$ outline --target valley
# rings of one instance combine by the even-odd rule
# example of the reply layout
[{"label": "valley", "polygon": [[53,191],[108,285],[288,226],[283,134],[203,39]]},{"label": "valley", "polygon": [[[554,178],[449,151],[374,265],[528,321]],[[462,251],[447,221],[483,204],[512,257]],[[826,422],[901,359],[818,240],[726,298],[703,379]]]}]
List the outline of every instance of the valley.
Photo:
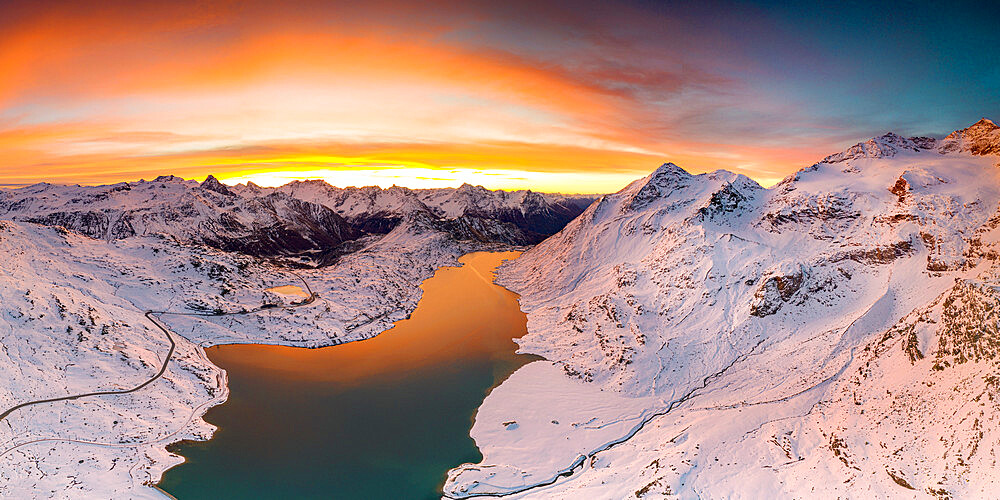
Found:
[{"label": "valley", "polygon": [[[148,486],[157,483],[163,471],[183,460],[165,450],[167,444],[185,439],[207,439],[215,429],[200,416],[229,397],[226,374],[205,356],[204,346],[243,343],[314,347],[336,345],[373,337],[411,314],[422,295],[419,285],[441,267],[455,265],[463,254],[504,246],[484,239],[460,239],[438,225],[452,226],[451,220],[425,214],[408,217],[386,234],[368,238],[361,248],[337,257],[332,264],[313,268],[315,252],[284,247],[281,254],[264,257],[214,248],[189,236],[212,226],[212,215],[163,229],[174,232],[93,237],[80,228],[50,227],[13,216],[0,227],[0,246],[10,265],[3,267],[0,370],[7,381],[0,396],[4,409],[39,400],[60,399],[52,403],[22,407],[0,422],[0,496],[26,497],[44,490],[57,497],[160,498],[162,494]],[[202,204],[202,211],[231,203],[199,184],[161,178],[149,191]],[[0,191],[6,207],[50,202],[59,195],[26,196],[39,186],[16,192]],[[162,357],[170,350],[161,331],[143,313],[156,310],[178,344],[167,365]],[[88,398],[61,399],[95,391],[119,393],[142,384],[163,365],[164,375],[139,391]],[[84,188],[100,200],[104,193],[128,191],[106,187]],[[284,287],[301,285],[310,297],[281,293]],[[247,242],[259,241],[259,230],[236,233]],[[149,210],[149,202],[141,201],[135,213]],[[135,215],[146,222],[161,216]],[[58,192],[61,186],[41,187]]]},{"label": "valley", "polygon": [[1000,121],[1000,2],[530,1],[1,0],[0,22],[0,500],[897,500],[1000,500]]}]

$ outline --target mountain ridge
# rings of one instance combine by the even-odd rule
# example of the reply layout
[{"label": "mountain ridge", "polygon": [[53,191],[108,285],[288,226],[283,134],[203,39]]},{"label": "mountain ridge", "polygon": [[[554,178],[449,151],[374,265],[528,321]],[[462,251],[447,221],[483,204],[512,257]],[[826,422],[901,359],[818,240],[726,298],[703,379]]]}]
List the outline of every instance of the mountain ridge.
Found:
[{"label": "mountain ridge", "polygon": [[439,190],[412,190],[400,187],[335,188],[322,181],[297,181],[278,188],[263,188],[250,183],[228,187],[211,174],[200,183],[165,174],[153,180],[95,186],[73,186],[42,183],[27,187],[0,191],[0,216],[47,225],[62,226],[91,237],[109,240],[158,233],[183,241],[268,258],[279,258],[297,264],[326,265],[387,233],[416,213],[424,213],[425,227],[434,218],[432,226],[458,240],[515,245],[534,244],[559,229],[583,210],[591,198],[536,194],[529,191],[507,192],[474,187]]}]

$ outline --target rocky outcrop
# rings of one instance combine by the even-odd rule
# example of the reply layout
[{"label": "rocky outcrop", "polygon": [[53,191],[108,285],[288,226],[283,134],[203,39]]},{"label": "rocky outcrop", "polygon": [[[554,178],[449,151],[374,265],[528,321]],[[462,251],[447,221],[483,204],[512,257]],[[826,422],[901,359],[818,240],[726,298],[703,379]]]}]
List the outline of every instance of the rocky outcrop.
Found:
[{"label": "rocky outcrop", "polygon": [[801,288],[805,279],[802,269],[792,274],[767,277],[754,294],[754,298],[750,306],[750,314],[759,317],[764,317],[778,312],[782,304],[789,301]]}]

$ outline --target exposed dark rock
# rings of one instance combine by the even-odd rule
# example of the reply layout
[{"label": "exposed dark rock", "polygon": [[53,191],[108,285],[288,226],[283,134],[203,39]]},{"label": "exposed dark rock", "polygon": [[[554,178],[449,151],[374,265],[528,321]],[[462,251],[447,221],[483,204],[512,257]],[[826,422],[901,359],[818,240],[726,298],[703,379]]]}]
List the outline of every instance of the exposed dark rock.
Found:
[{"label": "exposed dark rock", "polygon": [[227,196],[236,196],[231,190],[216,179],[213,175],[210,175],[198,186],[203,189],[208,190]]},{"label": "exposed dark rock", "polygon": [[750,314],[759,317],[764,317],[776,313],[784,303],[789,301],[802,286],[805,280],[804,273],[800,270],[792,274],[772,276],[766,279],[755,293],[754,300],[751,306]]},{"label": "exposed dark rock", "polygon": [[912,243],[908,240],[897,242],[891,245],[878,246],[873,248],[865,248],[846,251],[836,253],[830,260],[832,262],[839,262],[845,260],[853,260],[860,263],[869,264],[888,264],[899,258],[913,254],[914,249]]},{"label": "exposed dark rock", "polygon": [[910,191],[910,187],[907,181],[901,175],[896,181],[894,185],[889,188],[890,192],[898,197],[898,201],[901,203],[904,203],[906,194]]}]

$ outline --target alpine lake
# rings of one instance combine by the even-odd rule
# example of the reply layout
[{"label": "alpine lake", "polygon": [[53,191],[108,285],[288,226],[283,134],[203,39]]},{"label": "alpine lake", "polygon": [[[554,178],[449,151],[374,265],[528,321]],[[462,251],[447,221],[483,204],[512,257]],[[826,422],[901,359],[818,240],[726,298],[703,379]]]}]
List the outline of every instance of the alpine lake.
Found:
[{"label": "alpine lake", "polygon": [[158,486],[178,499],[438,499],[448,470],[465,462],[478,462],[482,458],[469,433],[477,409],[489,391],[521,366],[540,357],[516,354],[513,339],[526,334],[526,318],[519,308],[517,295],[493,283],[493,271],[505,260],[516,258],[519,252],[475,252],[461,257],[461,267],[443,267],[421,285],[423,294],[413,315],[372,339],[317,349],[250,344],[213,346],[206,350],[210,359],[229,373],[230,399],[208,411],[204,418],[219,428],[210,441],[185,441],[171,445],[169,449],[187,460],[166,472]]}]

